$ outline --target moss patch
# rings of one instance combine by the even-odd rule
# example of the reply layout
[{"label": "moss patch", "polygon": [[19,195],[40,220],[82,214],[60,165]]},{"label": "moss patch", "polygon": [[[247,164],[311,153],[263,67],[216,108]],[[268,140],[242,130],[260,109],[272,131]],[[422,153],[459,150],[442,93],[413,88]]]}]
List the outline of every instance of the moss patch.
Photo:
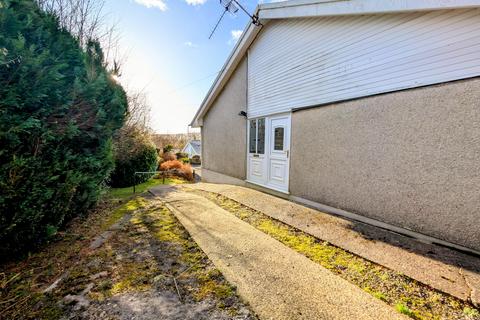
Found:
[{"label": "moss patch", "polygon": [[140,197],[138,197],[120,206],[112,212],[102,224],[102,229],[107,229],[122,218],[126,213],[131,212],[132,212],[143,207],[147,204],[147,202],[144,198]]},{"label": "moss patch", "polygon": [[196,300],[200,301],[209,297],[216,297],[217,299],[224,300],[229,298],[235,296],[235,288],[223,281],[222,280],[223,278],[219,270],[214,268],[206,273],[202,273],[198,275],[198,279],[200,284],[200,288],[195,294]]},{"label": "moss patch", "polygon": [[435,290],[404,275],[372,262],[319,239],[252,209],[226,197],[215,193],[197,190],[190,191],[205,197],[234,215],[293,249],[303,254],[312,260],[361,288],[375,297],[396,308],[397,311],[414,319],[472,319],[478,316],[478,310],[470,304]]},{"label": "moss patch", "polygon": [[[229,285],[220,273],[196,244],[173,214],[152,197],[136,197],[118,207],[112,206],[113,201],[103,206],[84,219],[78,219],[52,243],[43,250],[22,261],[0,267],[0,319],[39,319],[84,318],[83,310],[76,311],[73,304],[64,303],[64,297],[68,295],[84,295],[88,300],[96,302],[90,305],[94,308],[105,306],[103,318],[116,318],[115,314],[110,314],[112,297],[141,292],[145,294],[175,295],[180,294],[182,302],[199,305],[198,309],[205,310],[206,315],[213,311],[235,315],[239,309],[248,310],[235,293],[235,289]],[[131,219],[120,228],[98,249],[90,250],[89,245],[94,238],[127,214],[131,214]],[[42,291],[60,278],[62,278],[57,287],[48,293]],[[257,318],[249,313],[245,319],[251,320]],[[99,314],[93,309],[94,319]]]},{"label": "moss patch", "polygon": [[123,263],[119,269],[118,274],[115,276],[119,279],[111,285],[111,289],[107,293],[113,295],[120,294],[126,292],[138,292],[147,290],[151,288],[151,279],[157,274],[158,270],[155,265],[149,261],[145,261],[141,263],[137,262],[133,262]]},{"label": "moss patch", "polygon": [[163,206],[152,210],[147,210],[139,214],[135,214],[131,221],[136,227],[144,228],[159,241],[169,247],[169,254],[166,258],[175,261],[175,264],[171,266],[169,273],[175,280],[180,287],[181,295],[197,301],[208,299],[216,301],[217,307],[228,310],[231,315],[236,314],[238,305],[238,299],[235,288],[228,283],[223,277],[219,270],[215,268],[206,255],[196,244],[185,229],[171,212]]},{"label": "moss patch", "polygon": [[418,318],[416,314],[405,305],[400,303],[399,303],[395,305],[395,309],[400,313],[404,314],[412,318],[416,319]]},{"label": "moss patch", "polygon": [[467,307],[465,307],[463,311],[465,315],[473,319],[480,319],[480,312],[479,310]]}]

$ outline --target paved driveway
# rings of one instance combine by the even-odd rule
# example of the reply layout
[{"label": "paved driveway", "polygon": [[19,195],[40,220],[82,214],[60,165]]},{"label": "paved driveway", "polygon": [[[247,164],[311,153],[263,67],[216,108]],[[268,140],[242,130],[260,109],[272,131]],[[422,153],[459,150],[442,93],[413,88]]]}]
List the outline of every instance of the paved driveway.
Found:
[{"label": "paved driveway", "polygon": [[225,211],[206,199],[190,192],[182,191],[182,187],[158,186],[150,191],[160,197],[186,228],[194,239],[225,276],[229,282],[237,286],[239,294],[249,303],[254,311],[263,319],[287,320],[285,319],[408,319],[388,306],[352,284],[335,275],[331,272]]}]

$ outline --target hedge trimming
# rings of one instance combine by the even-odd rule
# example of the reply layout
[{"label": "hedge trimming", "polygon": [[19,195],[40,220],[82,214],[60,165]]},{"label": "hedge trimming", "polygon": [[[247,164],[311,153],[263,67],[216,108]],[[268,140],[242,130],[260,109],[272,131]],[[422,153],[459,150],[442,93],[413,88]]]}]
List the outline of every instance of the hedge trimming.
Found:
[{"label": "hedge trimming", "polygon": [[34,249],[71,218],[84,213],[96,203],[105,180],[113,169],[112,137],[116,130],[122,126],[127,108],[126,94],[120,85],[116,83],[105,67],[103,55],[99,44],[91,40],[83,50],[69,33],[60,29],[57,21],[53,16],[43,13],[32,0],[2,0],[0,4],[0,233],[0,260]]}]

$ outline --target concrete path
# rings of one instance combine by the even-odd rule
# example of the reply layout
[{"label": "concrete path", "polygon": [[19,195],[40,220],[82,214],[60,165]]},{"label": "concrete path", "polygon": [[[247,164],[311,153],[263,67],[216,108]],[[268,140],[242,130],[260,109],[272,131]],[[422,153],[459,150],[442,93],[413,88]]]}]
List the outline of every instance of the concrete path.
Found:
[{"label": "concrete path", "polygon": [[461,253],[447,248],[425,243],[376,227],[330,215],[253,189],[229,185],[201,183],[185,186],[191,188],[218,193],[319,238],[388,268],[402,273],[425,284],[464,300],[470,300],[480,306],[480,258]]},{"label": "concrete path", "polygon": [[273,319],[277,320],[288,319],[408,319],[388,306],[347,281],[340,278],[324,268],[232,215],[201,196],[182,191],[182,187],[160,186],[149,190],[161,198],[189,232],[194,239],[230,282],[237,286],[239,294],[248,302],[261,319]]}]

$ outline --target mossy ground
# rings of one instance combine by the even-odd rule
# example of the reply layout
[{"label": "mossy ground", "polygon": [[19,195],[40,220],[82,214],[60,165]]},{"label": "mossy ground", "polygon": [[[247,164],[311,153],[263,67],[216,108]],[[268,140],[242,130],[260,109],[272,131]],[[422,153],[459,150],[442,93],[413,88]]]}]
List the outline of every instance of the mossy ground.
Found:
[{"label": "mossy ground", "polygon": [[[238,297],[234,288],[230,286],[173,215],[162,204],[152,197],[145,195],[125,201],[119,206],[115,207],[112,203],[118,204],[118,201],[110,201],[85,218],[76,220],[53,242],[37,253],[24,260],[0,266],[0,319],[35,319],[84,318],[85,314],[75,309],[75,305],[67,303],[63,297],[70,295],[83,295],[91,304],[85,311],[93,319],[116,318],[119,314],[112,314],[111,301],[120,296],[152,293],[159,295],[166,293],[176,296],[180,295],[179,301],[193,305],[198,302],[206,311],[227,315],[220,319],[228,319],[239,312],[247,319],[256,319]],[[109,228],[127,214],[132,218],[122,226],[100,248],[93,250],[88,247],[94,238]],[[59,278],[62,278],[57,287],[50,292],[44,294],[44,290]],[[154,320],[157,315],[151,315]]]},{"label": "mossy ground", "polygon": [[283,243],[289,247],[303,254],[312,260],[361,288],[375,297],[394,307],[397,311],[414,319],[424,320],[429,319],[480,319],[479,311],[470,304],[443,293],[439,292],[408,277],[339,248],[327,242],[323,241],[281,222],[271,218],[260,212],[254,210],[224,196],[206,191],[194,190],[194,192],[205,197],[236,216]]}]

